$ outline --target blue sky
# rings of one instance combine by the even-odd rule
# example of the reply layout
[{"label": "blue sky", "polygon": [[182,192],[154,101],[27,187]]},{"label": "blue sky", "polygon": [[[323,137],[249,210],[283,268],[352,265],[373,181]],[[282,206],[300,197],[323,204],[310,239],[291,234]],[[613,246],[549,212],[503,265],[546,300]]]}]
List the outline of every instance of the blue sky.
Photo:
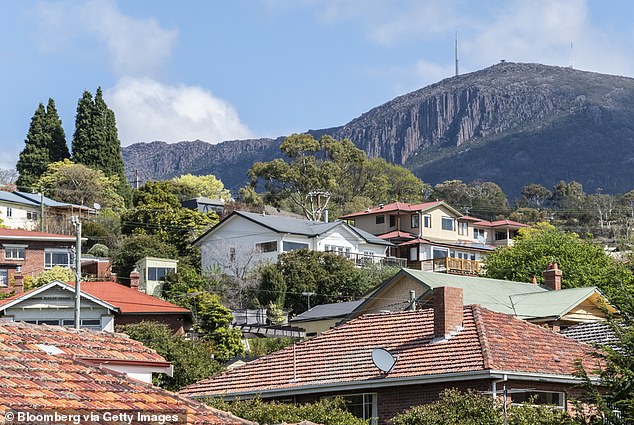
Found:
[{"label": "blue sky", "polygon": [[115,111],[122,144],[158,140],[169,142],[199,139],[214,143],[240,138],[269,137],[340,125],[397,96],[449,77],[454,73],[454,33],[458,30],[461,73],[478,70],[500,61],[535,62],[627,76],[634,76],[634,27],[629,20],[634,14],[634,1],[541,0],[431,0],[215,0],[154,1],[78,0],[58,1],[0,0],[0,14],[3,18],[0,49],[0,168],[13,168],[23,145],[29,122],[39,102],[55,99],[70,145],[77,101],[84,89],[93,92],[101,85],[108,105]]}]

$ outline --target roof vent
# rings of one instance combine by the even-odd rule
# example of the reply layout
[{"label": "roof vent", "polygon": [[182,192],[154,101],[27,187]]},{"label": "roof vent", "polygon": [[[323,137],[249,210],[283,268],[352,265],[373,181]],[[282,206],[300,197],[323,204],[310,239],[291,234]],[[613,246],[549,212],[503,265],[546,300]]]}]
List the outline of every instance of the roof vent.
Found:
[{"label": "roof vent", "polygon": [[383,209],[384,208],[384,204],[382,203],[380,203],[379,206],[380,209]]}]

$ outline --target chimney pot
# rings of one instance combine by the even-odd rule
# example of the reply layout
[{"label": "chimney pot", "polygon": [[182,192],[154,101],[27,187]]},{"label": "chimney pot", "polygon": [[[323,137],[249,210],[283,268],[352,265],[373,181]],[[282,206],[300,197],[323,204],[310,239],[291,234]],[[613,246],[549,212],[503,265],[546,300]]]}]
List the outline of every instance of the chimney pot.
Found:
[{"label": "chimney pot", "polygon": [[434,337],[445,339],[462,328],[463,320],[463,292],[462,288],[446,287],[433,288],[434,328]]},{"label": "chimney pot", "polygon": [[548,265],[546,270],[543,273],[544,281],[544,285],[550,290],[561,290],[561,278],[563,273],[558,267],[558,263],[554,262]]},{"label": "chimney pot", "polygon": [[136,268],[130,273],[130,288],[138,290],[140,290],[140,274]]},{"label": "chimney pot", "polygon": [[537,280],[535,275],[533,275],[531,279],[531,283],[533,284],[537,284]]}]

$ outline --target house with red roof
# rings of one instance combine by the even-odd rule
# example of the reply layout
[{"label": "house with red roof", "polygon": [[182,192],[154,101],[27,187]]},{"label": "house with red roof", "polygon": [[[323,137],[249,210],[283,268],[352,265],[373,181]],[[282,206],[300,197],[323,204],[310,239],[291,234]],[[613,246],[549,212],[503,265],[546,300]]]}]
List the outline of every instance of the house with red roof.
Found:
[{"label": "house with red roof", "polygon": [[595,368],[591,347],[538,325],[476,305],[463,305],[463,289],[442,286],[434,289],[433,308],[384,314],[367,314],[321,334],[236,368],[186,387],[179,393],[188,397],[222,397],[227,400],[258,397],[299,402],[315,401],[325,397],[340,396],[351,401],[355,412],[364,419],[378,419],[378,423],[386,423],[389,419],[411,407],[436,400],[446,388],[471,389],[502,398],[504,388],[512,404],[531,400],[537,404],[549,404],[561,409],[572,409],[580,381],[575,375],[574,361],[579,359],[588,370]]},{"label": "house with red roof", "polygon": [[481,259],[497,247],[512,245],[516,232],[527,225],[509,220],[488,221],[463,214],[443,201],[412,204],[397,202],[379,206],[339,217],[357,227],[382,239],[392,242],[396,246],[390,249],[391,255],[407,259],[407,267],[425,270],[467,274],[478,274]]},{"label": "house with red roof", "polygon": [[76,238],[73,236],[50,233],[16,229],[2,228],[0,232],[0,293],[5,294],[17,291],[14,287],[15,280],[14,276],[18,274],[24,276],[37,276],[42,272],[55,266],[70,267],[72,263],[71,249],[75,244]]},{"label": "house with red roof", "polygon": [[[138,323],[145,321],[154,321],[166,324],[176,333],[184,333],[192,327],[192,312],[187,309],[139,291],[138,286],[138,273],[131,275],[132,287],[125,286],[112,281],[81,282],[81,328],[110,331],[114,331],[114,326]],[[41,287],[0,300],[0,317],[18,322],[74,327],[74,300],[75,284],[55,281]]]},{"label": "house with red roof", "polygon": [[[0,323],[0,423],[177,423],[182,424],[249,425],[253,423],[151,385],[151,378],[147,380],[147,373],[153,369],[162,372],[169,363],[154,351],[122,334],[69,329],[63,327],[20,323]],[[116,414],[131,415],[132,421],[122,418],[118,420],[112,418]],[[140,415],[160,415],[166,420],[150,419]],[[65,419],[46,416],[56,414],[61,415],[72,415]]]}]

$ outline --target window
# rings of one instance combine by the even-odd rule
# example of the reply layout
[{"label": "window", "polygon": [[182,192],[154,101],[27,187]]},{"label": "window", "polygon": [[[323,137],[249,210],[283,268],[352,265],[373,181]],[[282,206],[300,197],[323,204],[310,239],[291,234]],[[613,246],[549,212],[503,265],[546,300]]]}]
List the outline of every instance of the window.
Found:
[{"label": "window", "polygon": [[0,269],[0,287],[7,287],[8,285],[8,269]]},{"label": "window", "polygon": [[431,228],[431,215],[424,215],[423,218],[423,226],[426,228]]},{"label": "window", "polygon": [[236,251],[235,247],[230,247],[229,252],[229,260],[230,262],[234,262],[236,259]]},{"label": "window", "polygon": [[12,208],[8,207],[7,206],[7,211],[6,216],[8,217],[12,217]]},{"label": "window", "polygon": [[459,222],[458,225],[458,234],[461,235],[467,235],[468,233],[468,223],[466,222]]},{"label": "window", "polygon": [[485,231],[484,229],[475,229],[474,227],[474,240],[484,242],[486,238]]},{"label": "window", "polygon": [[276,252],[278,248],[277,247],[277,241],[270,241],[268,242],[256,243],[256,251],[259,252],[263,253],[272,252]]},{"label": "window", "polygon": [[455,220],[453,218],[449,217],[442,217],[442,228],[443,230],[452,231],[454,230],[454,224]]},{"label": "window", "polygon": [[522,390],[515,390],[510,394],[513,405],[514,404],[528,403],[532,405],[553,405],[558,408],[563,410],[565,407],[565,396],[563,392],[553,392],[529,390],[524,391]]},{"label": "window", "polygon": [[415,247],[410,247],[409,254],[409,260],[412,261],[417,261],[418,259],[418,247],[414,246]]},{"label": "window", "polygon": [[396,226],[397,218],[395,215],[390,215],[389,218],[389,223],[390,227],[394,227]]},{"label": "window", "polygon": [[384,224],[385,222],[385,216],[383,215],[378,215],[380,216],[376,216],[376,224]]},{"label": "window", "polygon": [[308,243],[303,243],[288,241],[283,241],[283,251],[286,252],[302,249],[306,249],[310,248]]},{"label": "window", "polygon": [[360,394],[349,394],[340,396],[346,403],[346,409],[355,416],[361,419],[368,421],[370,425],[376,425],[378,416],[377,411],[377,393],[362,393]]},{"label": "window", "polygon": [[[81,328],[88,329],[97,330],[101,330],[101,319],[81,319],[80,324],[81,322]],[[75,321],[74,319],[62,319],[62,325],[68,327],[74,327]]]},{"label": "window", "polygon": [[148,267],[147,271],[148,275],[148,280],[153,281],[158,281],[164,279],[165,276],[170,273],[175,273],[176,269],[169,267]]},{"label": "window", "polygon": [[507,238],[507,232],[495,232],[495,240],[506,240]]},{"label": "window", "polygon": [[410,218],[411,220],[411,228],[417,228],[419,227],[419,223],[420,217],[418,214],[412,214]]},{"label": "window", "polygon": [[5,259],[23,260],[25,257],[25,246],[13,245],[4,245],[5,255]]},{"label": "window", "polygon": [[70,267],[71,263],[71,257],[69,249],[45,249],[45,268],[49,269],[55,266]]},{"label": "window", "polygon": [[29,220],[36,221],[38,216],[38,213],[34,211],[27,211],[27,219]]}]

